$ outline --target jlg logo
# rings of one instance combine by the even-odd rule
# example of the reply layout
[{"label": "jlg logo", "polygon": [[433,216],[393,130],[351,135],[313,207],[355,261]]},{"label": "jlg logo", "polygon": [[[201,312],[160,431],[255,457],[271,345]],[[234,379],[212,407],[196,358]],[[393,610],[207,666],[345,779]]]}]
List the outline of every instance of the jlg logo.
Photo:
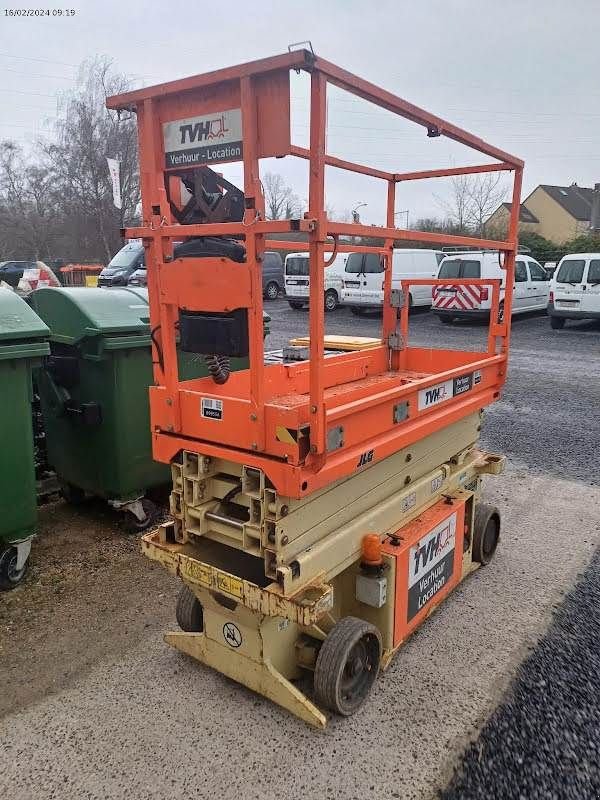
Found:
[{"label": "jlg logo", "polygon": [[187,124],[180,126],[181,144],[186,144],[186,140],[191,143],[198,141],[224,138],[229,131],[225,123],[225,116],[223,114],[216,118],[193,124]]},{"label": "jlg logo", "polygon": [[374,450],[373,449],[364,452],[360,456],[359,461],[356,467],[357,469],[362,467],[372,462],[374,454]]}]

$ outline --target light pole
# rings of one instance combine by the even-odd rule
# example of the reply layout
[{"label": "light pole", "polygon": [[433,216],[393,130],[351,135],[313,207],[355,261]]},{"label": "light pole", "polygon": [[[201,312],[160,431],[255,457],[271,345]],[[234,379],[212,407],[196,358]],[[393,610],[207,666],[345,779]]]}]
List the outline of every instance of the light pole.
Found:
[{"label": "light pole", "polygon": [[399,215],[406,214],[406,229],[408,229],[409,225],[409,210],[401,210],[403,211],[398,211],[394,212],[394,217],[395,217]]},{"label": "light pole", "polygon": [[365,207],[369,204],[365,202],[356,205],[353,209],[351,213],[352,215],[352,219],[353,223],[358,224],[360,224],[360,217],[358,213],[358,209],[362,207]]}]

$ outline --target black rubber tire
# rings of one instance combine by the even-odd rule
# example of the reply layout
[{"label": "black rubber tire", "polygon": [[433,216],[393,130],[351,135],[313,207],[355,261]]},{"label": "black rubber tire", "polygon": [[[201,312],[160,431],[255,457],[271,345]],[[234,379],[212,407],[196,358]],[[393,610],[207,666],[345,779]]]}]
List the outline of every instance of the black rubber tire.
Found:
[{"label": "black rubber tire", "polygon": [[202,632],[204,627],[203,622],[203,610],[202,606],[195,595],[187,585],[183,585],[179,593],[176,606],[176,619],[179,626],[184,632],[197,633]]},{"label": "black rubber tire", "polygon": [[76,506],[83,504],[86,498],[86,494],[84,490],[72,484],[61,484],[61,494],[65,500],[69,505]]},{"label": "black rubber tire", "polygon": [[356,316],[362,317],[364,314],[364,310],[360,307],[355,306],[351,306],[350,309],[352,314]]},{"label": "black rubber tire", "polygon": [[265,297],[268,299],[273,301],[277,299],[279,295],[280,289],[276,282],[273,281],[268,283],[265,289]]},{"label": "black rubber tire", "polygon": [[295,301],[288,300],[288,302],[290,306],[293,310],[300,310],[304,307],[304,303]]},{"label": "black rubber tire", "polygon": [[498,315],[498,323],[502,323],[504,320],[504,303],[502,300],[499,304]]},{"label": "black rubber tire", "polygon": [[472,557],[474,561],[482,565],[486,565],[490,563],[496,551],[498,545],[500,534],[500,513],[496,507],[481,503],[478,503],[475,508],[474,520]]},{"label": "black rubber tire", "polygon": [[324,301],[324,308],[325,312],[331,312],[335,310],[338,306],[339,300],[337,292],[333,289],[330,289],[325,292]]},{"label": "black rubber tire", "polygon": [[0,554],[0,591],[8,591],[14,589],[21,583],[27,571],[29,563],[29,557],[24,565],[20,570],[16,571],[17,554],[17,547],[9,547]]},{"label": "black rubber tire", "polygon": [[125,526],[128,532],[133,533],[137,533],[145,530],[153,524],[157,514],[157,507],[151,500],[144,498],[141,502],[146,516],[145,520],[141,521],[132,513],[128,511],[126,513],[126,519]]},{"label": "black rubber tire", "polygon": [[439,318],[442,324],[452,324],[453,322],[453,317],[449,316],[440,316]]},{"label": "black rubber tire", "polygon": [[317,658],[314,675],[314,688],[318,703],[336,713],[343,716],[348,716],[356,712],[367,697],[378,675],[382,649],[380,631],[373,625],[356,617],[348,616],[339,620],[332,629],[322,644]]},{"label": "black rubber tire", "polygon": [[550,323],[551,329],[556,330],[562,330],[565,325],[565,319],[561,317],[554,316],[550,316]]}]

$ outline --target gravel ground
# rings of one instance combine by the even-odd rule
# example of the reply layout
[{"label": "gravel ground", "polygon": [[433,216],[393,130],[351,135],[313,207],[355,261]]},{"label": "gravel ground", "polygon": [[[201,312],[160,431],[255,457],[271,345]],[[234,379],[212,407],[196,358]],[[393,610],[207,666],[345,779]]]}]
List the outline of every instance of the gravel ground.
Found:
[{"label": "gravel ground", "polygon": [[[596,460],[600,422],[600,323],[586,322],[568,323],[562,331],[552,331],[546,315],[520,315],[513,320],[509,374],[501,400],[487,409],[482,439],[483,445],[503,453],[537,471],[600,484],[600,472],[588,469]],[[415,346],[475,350],[486,347],[487,324],[468,324],[442,325],[430,312],[418,309],[412,316],[409,337],[410,344]],[[271,326],[273,330],[266,343],[266,348],[280,348],[301,329],[306,334],[307,311],[292,312],[283,300],[265,305],[273,320]],[[381,319],[374,315],[363,318],[353,317],[347,309],[340,308],[326,316],[327,332],[369,336],[380,336]]]},{"label": "gravel ground", "polygon": [[[361,798],[428,798],[448,783],[465,748],[469,765],[470,739],[503,699],[518,665],[548,628],[551,610],[589,562],[600,538],[598,476],[589,469],[596,459],[600,390],[599,328],[585,323],[552,333],[545,317],[528,317],[515,321],[510,376],[501,401],[488,410],[484,433],[486,447],[508,453],[512,464],[504,477],[486,480],[486,499],[498,505],[503,515],[502,543],[492,564],[464,582],[398,654],[361,713],[347,720],[333,719],[325,732],[316,732],[267,701],[164,645],[161,635],[174,626],[173,611],[178,582],[140,555],[136,538],[124,537],[113,517],[95,507],[75,511],[60,503],[41,509],[41,535],[34,550],[32,575],[25,585],[0,601],[0,723],[3,746],[0,750],[0,795],[20,800],[78,800],[218,798]],[[477,349],[485,338],[484,326],[443,326],[427,312],[412,319],[412,342],[421,345]],[[577,754],[581,781],[598,765],[597,751],[584,740],[546,737],[543,731],[538,764],[560,759],[549,747],[551,743]],[[268,305],[273,321],[267,349],[280,347],[305,324],[306,314],[291,312],[283,300]],[[381,322],[375,318],[358,319],[342,309],[327,316],[329,332],[376,335]],[[583,721],[557,701],[554,730],[569,731],[569,720]],[[510,727],[515,744],[522,733],[533,738],[528,721],[514,714]],[[598,636],[588,636],[588,662],[574,654],[580,672],[594,661]],[[596,609],[581,604],[579,619],[593,617]],[[527,788],[522,797],[552,797]],[[497,729],[495,747],[502,750],[504,733]],[[580,690],[592,696],[593,688],[582,679]],[[538,681],[529,692],[541,701]],[[562,784],[555,785],[555,797],[562,797]]]},{"label": "gravel ground", "polygon": [[558,611],[548,631],[534,652],[519,669],[518,676],[508,697],[489,719],[477,741],[471,745],[448,790],[439,796],[444,800],[462,800],[480,798],[560,798],[578,800],[597,800],[600,794],[600,620],[598,613],[600,602],[600,554],[597,553],[581,579]]}]

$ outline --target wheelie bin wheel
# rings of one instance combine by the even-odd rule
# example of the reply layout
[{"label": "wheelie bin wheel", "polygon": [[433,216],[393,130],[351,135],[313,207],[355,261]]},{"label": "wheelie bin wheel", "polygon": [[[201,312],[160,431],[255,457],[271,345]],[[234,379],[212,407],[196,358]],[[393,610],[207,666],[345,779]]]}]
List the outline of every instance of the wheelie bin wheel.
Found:
[{"label": "wheelie bin wheel", "polygon": [[381,656],[381,638],[378,629],[370,623],[352,616],[342,618],[336,623],[322,644],[317,658],[314,675],[314,688],[317,699],[320,704],[343,716],[348,716],[356,712],[368,695],[378,675]]},{"label": "wheelie bin wheel", "polygon": [[495,553],[499,541],[500,531],[500,514],[497,508],[483,503],[476,504],[474,519],[473,542],[472,558],[475,562],[485,565],[491,561]]},{"label": "wheelie bin wheel", "polygon": [[157,510],[156,505],[150,500],[144,497],[141,502],[145,516],[143,520],[140,520],[133,512],[129,511],[126,512],[126,527],[129,532],[134,533],[142,531],[151,526],[157,515]]},{"label": "wheelie bin wheel", "polygon": [[86,494],[84,490],[70,483],[61,484],[60,490],[63,497],[69,505],[77,506],[82,504],[86,498]]},{"label": "wheelie bin wheel", "polygon": [[29,563],[29,558],[20,569],[17,569],[18,552],[16,547],[9,547],[0,554],[0,590],[10,590],[15,588],[23,579],[27,571]]},{"label": "wheelie bin wheel", "polygon": [[202,606],[192,591],[187,585],[183,585],[178,596],[176,608],[176,617],[179,627],[186,632],[203,632],[203,610]]}]

